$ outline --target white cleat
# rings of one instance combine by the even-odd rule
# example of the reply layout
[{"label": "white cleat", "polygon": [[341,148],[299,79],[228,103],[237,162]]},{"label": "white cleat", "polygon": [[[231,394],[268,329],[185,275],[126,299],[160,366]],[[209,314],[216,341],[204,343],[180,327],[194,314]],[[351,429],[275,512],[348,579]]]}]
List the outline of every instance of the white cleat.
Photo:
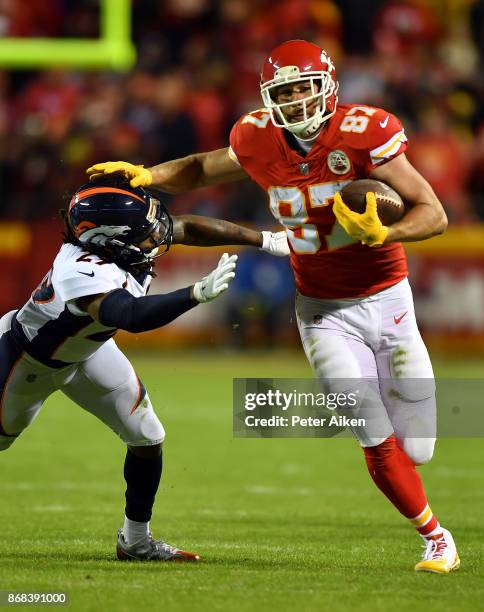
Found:
[{"label": "white cleat", "polygon": [[423,571],[441,574],[445,574],[458,569],[460,566],[460,561],[452,535],[448,530],[442,529],[442,536],[432,539],[426,540],[425,549],[422,560],[415,567],[415,571]]}]

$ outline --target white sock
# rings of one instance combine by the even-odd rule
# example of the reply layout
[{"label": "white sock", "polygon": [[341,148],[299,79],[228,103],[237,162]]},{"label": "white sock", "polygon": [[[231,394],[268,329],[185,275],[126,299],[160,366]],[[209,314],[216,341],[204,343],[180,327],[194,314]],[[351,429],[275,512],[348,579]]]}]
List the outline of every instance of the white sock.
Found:
[{"label": "white sock", "polygon": [[125,539],[130,546],[134,544],[140,540],[148,536],[149,530],[149,522],[139,522],[131,520],[125,516],[123,532]]}]

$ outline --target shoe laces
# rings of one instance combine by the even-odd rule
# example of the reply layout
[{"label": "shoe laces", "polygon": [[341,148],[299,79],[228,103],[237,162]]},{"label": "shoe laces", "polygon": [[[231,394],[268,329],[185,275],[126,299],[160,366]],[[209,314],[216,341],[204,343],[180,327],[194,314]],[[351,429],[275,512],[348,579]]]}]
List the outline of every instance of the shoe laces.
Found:
[{"label": "shoe laces", "polygon": [[444,550],[448,547],[444,537],[441,537],[437,539],[429,539],[424,546],[425,550],[423,554],[423,559],[428,560],[434,560],[442,558]]},{"label": "shoe laces", "polygon": [[179,550],[175,547],[161,540],[154,540],[150,532],[149,537],[151,543],[156,549],[173,555],[177,553],[178,551]]}]

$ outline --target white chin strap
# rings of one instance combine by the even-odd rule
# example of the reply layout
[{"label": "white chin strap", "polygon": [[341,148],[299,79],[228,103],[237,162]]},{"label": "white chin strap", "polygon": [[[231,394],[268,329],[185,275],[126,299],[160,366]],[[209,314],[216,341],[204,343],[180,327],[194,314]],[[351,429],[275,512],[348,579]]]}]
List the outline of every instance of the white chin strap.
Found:
[{"label": "white chin strap", "polygon": [[315,114],[309,119],[303,123],[299,123],[293,126],[287,122],[285,128],[293,134],[298,137],[302,139],[310,138],[317,132],[324,122],[322,116],[319,114]]},{"label": "white chin strap", "polygon": [[158,253],[159,247],[155,247],[155,248],[148,252],[145,252],[144,255],[148,258],[150,259],[155,258]]}]

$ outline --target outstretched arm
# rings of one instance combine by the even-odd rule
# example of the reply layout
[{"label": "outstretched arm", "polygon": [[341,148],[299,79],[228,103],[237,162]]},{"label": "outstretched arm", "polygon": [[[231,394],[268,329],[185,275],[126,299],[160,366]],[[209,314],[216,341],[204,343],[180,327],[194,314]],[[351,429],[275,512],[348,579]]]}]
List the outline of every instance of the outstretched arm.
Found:
[{"label": "outstretched arm", "polygon": [[[157,165],[150,169],[124,162],[107,162],[95,165],[87,170],[92,179],[115,173],[124,175],[133,187],[155,185],[167,193],[179,193],[201,187],[243,179],[248,175],[229,155],[229,148],[191,155],[187,157]],[[259,232],[225,221],[192,215],[174,217],[174,233],[173,242],[183,244],[203,246],[228,245],[245,245],[259,247],[272,254],[280,256],[289,255],[289,250],[285,232]]]},{"label": "outstretched arm", "polygon": [[162,295],[135,297],[125,289],[117,289],[106,294],[89,295],[78,299],[76,303],[79,308],[90,315],[95,320],[108,327],[125,330],[133,333],[137,333],[151,330],[164,326],[199,303],[211,301],[227,290],[235,274],[237,255],[229,255],[225,252],[220,259],[216,268],[206,276],[192,286]]},{"label": "outstretched arm", "polygon": [[209,152],[190,155],[184,158],[170,161],[148,168],[152,176],[152,184],[169,193],[175,194],[203,187],[240,180],[247,178],[246,172],[235,162],[230,158],[227,147]]},{"label": "outstretched arm", "polygon": [[289,254],[289,248],[285,231],[272,233],[268,231],[257,231],[223,220],[194,215],[182,215],[173,218],[173,242],[179,244],[203,246],[230,245],[238,245],[258,247],[265,251],[277,256],[285,256]]},{"label": "outstretched arm", "polygon": [[229,157],[229,148],[225,148],[203,153],[193,154],[186,157],[170,161],[148,168],[121,161],[100,163],[88,168],[87,172],[92,180],[108,174],[121,174],[129,180],[132,187],[153,185],[168,193],[176,194],[207,186],[241,180],[247,177],[246,172],[234,161]]},{"label": "outstretched arm", "polygon": [[244,245],[258,247],[262,247],[263,241],[262,232],[257,231],[223,220],[201,216],[193,215],[181,215],[173,217],[173,243],[202,246],[231,245]]}]

